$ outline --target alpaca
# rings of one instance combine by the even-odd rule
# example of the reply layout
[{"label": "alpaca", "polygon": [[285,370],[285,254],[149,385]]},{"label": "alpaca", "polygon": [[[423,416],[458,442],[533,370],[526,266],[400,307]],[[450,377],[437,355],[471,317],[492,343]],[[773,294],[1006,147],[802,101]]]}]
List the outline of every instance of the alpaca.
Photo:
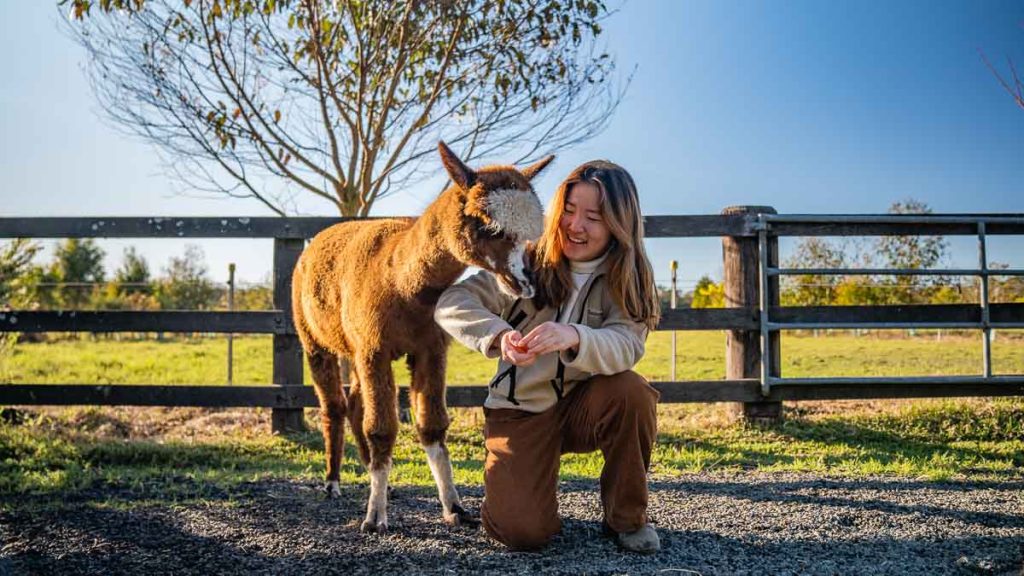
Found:
[{"label": "alpaca", "polygon": [[[433,311],[441,292],[456,281],[471,264],[495,273],[503,290],[517,297],[531,298],[535,292],[525,265],[526,246],[542,233],[543,217],[540,201],[529,182],[554,159],[550,156],[520,171],[510,166],[491,166],[473,172],[442,141],[438,145],[442,162],[453,183],[418,218],[351,221],[331,226],[314,237],[297,262],[292,283],[293,319],[308,361],[321,409],[327,471],[325,489],[329,498],[339,494],[339,471],[344,443],[343,420],[347,415],[361,459],[368,469],[371,489],[362,531],[381,532],[387,531],[387,490],[392,452],[398,429],[398,395],[390,363],[405,355],[412,377],[409,396],[419,438],[438,489],[445,523],[475,523],[475,518],[462,507],[452,476],[452,469],[445,441],[449,422],[445,404],[446,334],[433,322]],[[350,367],[350,390],[346,397],[340,375],[345,359]]]}]

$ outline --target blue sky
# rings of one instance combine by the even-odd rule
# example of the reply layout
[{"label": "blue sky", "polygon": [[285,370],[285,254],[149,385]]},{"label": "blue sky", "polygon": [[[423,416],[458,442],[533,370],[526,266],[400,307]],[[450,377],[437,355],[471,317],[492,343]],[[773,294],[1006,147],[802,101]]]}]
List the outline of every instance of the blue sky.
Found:
[{"label": "blue sky", "polygon": [[[600,156],[625,165],[637,180],[645,214],[708,214],[734,204],[768,204],[785,213],[883,213],[892,202],[910,197],[925,201],[937,212],[1024,212],[1024,110],[1018,109],[979,59],[979,49],[1000,64],[1009,55],[1024,69],[1024,1],[796,2],[631,0],[607,22],[603,39],[624,72],[637,66],[633,84],[606,133],[562,155],[536,184],[544,201],[572,166]],[[163,173],[153,147],[123,135],[102,121],[81,69],[85,54],[59,31],[55,1],[4,2],[0,10],[0,196],[5,216],[102,216],[270,215],[258,203],[182,196]],[[669,259],[679,259],[684,287],[702,274],[721,275],[719,240],[655,240],[648,243],[658,278],[666,283]],[[240,278],[258,282],[270,272],[270,241],[201,241],[214,279],[226,278],[227,261],[238,261]],[[429,181],[377,203],[375,215],[416,214],[433,198],[438,183]],[[172,240],[134,240],[158,272],[170,255],[183,253],[184,243]],[[995,243],[991,258],[1022,266],[1013,243]],[[104,241],[110,269],[118,266],[125,241]],[[956,260],[972,263],[971,238],[953,242]],[[299,206],[309,214],[333,215],[328,204],[312,202]]]}]

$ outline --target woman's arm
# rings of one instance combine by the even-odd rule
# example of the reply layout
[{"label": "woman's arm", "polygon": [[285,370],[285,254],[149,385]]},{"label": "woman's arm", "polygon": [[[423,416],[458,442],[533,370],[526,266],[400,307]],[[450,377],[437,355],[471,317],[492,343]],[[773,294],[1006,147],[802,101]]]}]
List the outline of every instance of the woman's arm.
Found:
[{"label": "woman's arm", "polygon": [[[562,362],[567,366],[595,374],[611,375],[631,369],[638,363],[644,354],[647,329],[643,323],[635,322],[619,310],[617,314],[608,316],[600,328],[592,328],[582,324],[570,324],[579,334],[579,343],[575,350],[571,349],[560,351]],[[619,308],[613,305],[611,309],[615,310]]]},{"label": "woman's arm", "polygon": [[502,333],[514,329],[499,315],[514,303],[514,298],[500,290],[493,275],[484,270],[446,289],[438,300],[434,314],[434,318],[438,325],[454,338],[467,347],[478,350],[489,358],[497,358],[502,354],[496,340]]}]

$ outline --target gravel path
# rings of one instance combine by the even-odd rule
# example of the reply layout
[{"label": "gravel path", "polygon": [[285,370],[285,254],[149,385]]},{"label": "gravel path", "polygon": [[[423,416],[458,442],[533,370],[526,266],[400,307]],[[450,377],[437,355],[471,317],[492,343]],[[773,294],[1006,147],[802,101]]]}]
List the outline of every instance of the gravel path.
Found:
[{"label": "gravel path", "polygon": [[[182,504],[162,502],[159,495],[136,487],[81,494],[70,500],[25,499],[0,517],[0,574],[362,574],[662,574],[666,575],[757,574],[1021,574],[1024,533],[1024,479],[987,483],[934,483],[883,478],[861,479],[824,478],[803,474],[688,474],[652,483],[651,513],[662,539],[663,551],[651,558],[621,553],[601,532],[596,481],[564,482],[560,499],[564,523],[562,535],[543,553],[509,553],[492,544],[481,530],[443,527],[433,490],[399,487],[392,496],[392,533],[381,536],[358,533],[366,487],[351,487],[340,500],[325,501],[314,485],[283,481],[254,482],[231,494],[214,494]],[[478,508],[483,490],[463,488],[468,505]],[[133,501],[130,507],[97,504],[110,496]]]}]

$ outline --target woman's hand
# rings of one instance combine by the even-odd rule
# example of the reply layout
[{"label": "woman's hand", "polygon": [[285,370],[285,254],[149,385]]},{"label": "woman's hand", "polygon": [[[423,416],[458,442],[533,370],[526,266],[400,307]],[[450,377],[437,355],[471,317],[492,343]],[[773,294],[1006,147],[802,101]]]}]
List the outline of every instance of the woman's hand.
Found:
[{"label": "woman's hand", "polygon": [[550,321],[538,325],[517,343],[524,347],[532,354],[537,356],[551,352],[568,350],[577,348],[579,344],[579,334],[576,329],[571,326]]},{"label": "woman's hand", "polygon": [[500,339],[500,343],[501,355],[504,360],[516,366],[527,366],[533,364],[536,359],[536,354],[532,351],[527,349],[522,343],[523,338],[520,332],[514,330],[510,330],[501,334]]}]

